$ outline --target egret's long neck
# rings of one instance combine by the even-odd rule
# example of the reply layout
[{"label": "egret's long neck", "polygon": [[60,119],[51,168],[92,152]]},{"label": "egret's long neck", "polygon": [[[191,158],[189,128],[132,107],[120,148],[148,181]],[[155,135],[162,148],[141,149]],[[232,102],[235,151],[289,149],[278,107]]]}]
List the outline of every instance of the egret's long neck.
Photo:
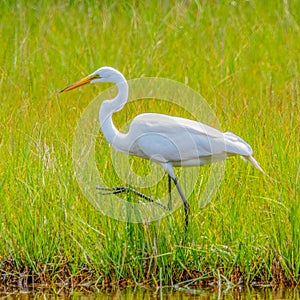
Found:
[{"label": "egret's long neck", "polygon": [[102,103],[99,114],[100,123],[101,129],[105,137],[109,143],[113,145],[117,143],[119,139],[123,134],[119,132],[113,123],[112,116],[113,113],[121,110],[127,101],[128,97],[128,85],[124,77],[120,82],[117,83],[118,90],[118,94],[114,99],[110,100],[106,100]]}]

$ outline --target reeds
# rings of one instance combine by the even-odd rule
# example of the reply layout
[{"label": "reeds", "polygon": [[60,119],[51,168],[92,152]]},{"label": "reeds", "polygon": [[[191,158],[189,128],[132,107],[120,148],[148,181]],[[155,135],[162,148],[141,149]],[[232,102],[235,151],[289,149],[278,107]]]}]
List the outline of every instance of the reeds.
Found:
[{"label": "reeds", "polygon": [[[111,1],[80,2],[18,1],[14,3],[7,1],[1,5],[0,90],[1,99],[0,162],[0,266],[2,283],[28,284],[32,282],[64,284],[74,287],[130,285],[174,285],[192,279],[199,285],[209,282],[239,284],[263,283],[296,285],[299,281],[300,206],[299,201],[300,145],[299,90],[299,1],[225,1],[218,3],[190,1],[160,4],[154,0],[143,3]],[[188,231],[184,231],[183,210],[179,209],[171,215],[157,222],[138,224],[125,223],[107,217],[92,206],[82,194],[75,179],[72,158],[73,136],[81,113],[92,99],[110,85],[85,87],[62,96],[58,95],[59,89],[104,65],[110,65],[122,71],[128,80],[144,76],[165,77],[184,83],[200,93],[212,107],[224,130],[230,130],[241,136],[252,145],[255,157],[270,177],[265,176],[238,158],[232,158],[227,162],[224,178],[211,203],[200,211],[197,205],[200,195],[197,189],[189,199],[192,215]],[[188,113],[175,106],[160,101],[144,100],[136,104],[130,104],[114,116],[117,126],[122,127],[127,120],[144,111],[155,111],[189,117]],[[100,131],[97,140],[97,165],[109,185],[118,185],[120,180],[111,167],[111,151]],[[150,166],[142,160],[133,158],[134,166],[142,175]],[[154,187],[150,192],[159,194],[167,188],[163,181],[159,188]],[[203,167],[201,171],[204,180],[211,167]],[[129,201],[137,201],[129,194],[124,198]]]}]

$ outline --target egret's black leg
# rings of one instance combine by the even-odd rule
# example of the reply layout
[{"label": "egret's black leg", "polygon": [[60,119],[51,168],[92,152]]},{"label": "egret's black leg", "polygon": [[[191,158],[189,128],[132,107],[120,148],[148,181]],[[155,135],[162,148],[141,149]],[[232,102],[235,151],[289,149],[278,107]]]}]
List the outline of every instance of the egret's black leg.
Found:
[{"label": "egret's black leg", "polygon": [[184,205],[185,215],[185,219],[186,227],[188,227],[189,219],[189,215],[190,207],[185,197],[177,180],[176,177],[172,178],[180,195],[183,201]]},{"label": "egret's black leg", "polygon": [[168,189],[169,197],[168,208],[171,212],[172,208],[172,203],[171,188],[171,182],[172,184],[171,179],[172,179],[170,175],[168,173]]},{"label": "egret's black leg", "polygon": [[123,193],[127,191],[133,192],[133,193],[142,198],[150,202],[152,202],[166,209],[168,208],[165,205],[158,201],[155,201],[153,198],[146,195],[130,187],[124,186],[118,186],[116,187],[111,188],[103,187],[96,187],[96,189],[103,191],[105,192],[101,192],[102,195],[111,194],[116,194]]}]

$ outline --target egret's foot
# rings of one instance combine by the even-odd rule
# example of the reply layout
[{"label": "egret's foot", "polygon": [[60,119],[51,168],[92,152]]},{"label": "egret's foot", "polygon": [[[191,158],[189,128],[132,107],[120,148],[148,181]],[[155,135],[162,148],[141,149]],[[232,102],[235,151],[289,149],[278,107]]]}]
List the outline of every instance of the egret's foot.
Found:
[{"label": "egret's foot", "polygon": [[101,195],[113,194],[117,194],[127,192],[125,191],[129,188],[122,186],[124,187],[120,186],[116,186],[118,187],[109,188],[105,187],[96,187],[97,190],[104,191],[99,193],[103,194]]},{"label": "egret's foot", "polygon": [[103,195],[114,194],[119,194],[128,191],[132,192],[141,198],[142,198],[150,202],[152,202],[164,208],[165,209],[167,209],[167,207],[163,204],[161,202],[157,201],[151,197],[144,194],[130,187],[124,186],[119,186],[111,188],[103,187],[96,187],[97,190],[104,191],[100,193]]}]

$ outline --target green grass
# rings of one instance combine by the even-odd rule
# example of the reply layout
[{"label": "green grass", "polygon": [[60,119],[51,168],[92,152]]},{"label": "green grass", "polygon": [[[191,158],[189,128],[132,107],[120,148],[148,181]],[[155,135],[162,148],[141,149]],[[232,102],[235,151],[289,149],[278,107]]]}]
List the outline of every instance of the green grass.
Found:
[{"label": "green grass", "polygon": [[[212,280],[237,283],[242,275],[245,283],[258,282],[292,285],[299,284],[300,264],[300,223],[299,219],[300,133],[299,67],[300,55],[300,1],[253,1],[190,1],[161,4],[148,0],[143,4],[136,1],[53,1],[2,1],[0,12],[0,96],[1,102],[0,119],[0,254],[1,284],[16,283],[25,276],[30,275],[27,282],[71,283],[80,289],[80,284],[103,287],[134,284],[171,285],[196,277],[198,284]],[[83,196],[75,178],[72,157],[73,136],[81,114],[92,99],[110,85],[87,86],[62,95],[58,94],[59,89],[104,65],[112,66],[123,72],[128,80],[145,76],[164,77],[182,82],[202,94],[213,109],[224,130],[230,130],[241,136],[252,145],[255,157],[273,180],[261,174],[238,158],[232,158],[226,164],[225,175],[219,189],[210,205],[199,211],[197,207],[199,193],[195,192],[189,199],[191,206],[191,223],[184,238],[183,208],[160,221],[147,224],[134,224],[121,222],[102,215]],[[117,126],[121,127],[126,120],[144,111],[156,111],[186,116],[186,112],[152,101],[143,101],[141,105],[128,105],[114,117]],[[98,167],[104,166],[109,159],[110,152],[103,135],[99,132],[97,149]],[[143,175],[149,165],[138,159],[134,159],[135,169]],[[112,185],[118,181],[114,172],[106,167],[104,176]],[[210,167],[203,167],[202,175],[208,171]]]}]

